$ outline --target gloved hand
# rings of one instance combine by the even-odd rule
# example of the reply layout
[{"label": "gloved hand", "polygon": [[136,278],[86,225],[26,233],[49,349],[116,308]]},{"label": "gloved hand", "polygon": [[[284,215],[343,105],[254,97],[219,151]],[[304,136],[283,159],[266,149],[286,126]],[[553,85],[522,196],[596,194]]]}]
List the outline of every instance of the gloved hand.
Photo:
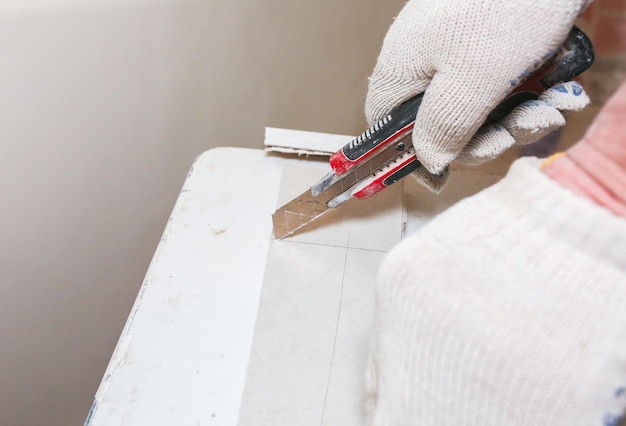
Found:
[{"label": "gloved hand", "polygon": [[386,257],[380,268],[376,297],[376,311],[366,383],[367,425],[551,425],[622,425],[626,416],[626,258],[626,113],[626,82],[605,105],[581,141],[556,160],[518,159],[505,178],[493,186],[454,205],[396,246]]},{"label": "gloved hand", "polygon": [[[426,90],[424,99],[417,115],[413,138],[417,157],[425,167],[419,180],[432,189],[440,189],[445,181],[447,165],[456,159],[468,164],[476,164],[497,156],[515,143],[531,143],[565,123],[559,110],[580,110],[588,101],[580,86],[566,86],[567,93],[558,88],[549,91],[540,102],[526,105],[511,113],[501,124],[484,129],[479,129],[487,116],[523,78],[541,65],[542,61],[553,55],[564,41],[576,18],[591,0],[464,0],[409,0],[387,33],[378,61],[370,80],[366,103],[366,116],[371,125],[404,101]],[[559,105],[550,102],[555,98],[559,99]]]}]

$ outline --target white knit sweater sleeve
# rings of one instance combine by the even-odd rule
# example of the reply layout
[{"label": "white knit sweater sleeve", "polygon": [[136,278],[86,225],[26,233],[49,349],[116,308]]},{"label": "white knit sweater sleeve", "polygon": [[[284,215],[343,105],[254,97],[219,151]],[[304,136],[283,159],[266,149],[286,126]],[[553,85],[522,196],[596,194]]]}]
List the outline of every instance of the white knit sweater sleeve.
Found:
[{"label": "white knit sweater sleeve", "polygon": [[367,398],[368,423],[379,425],[616,425],[626,406],[626,221],[567,190],[541,172],[537,159],[520,159],[502,182],[456,205],[396,247],[385,259],[380,271],[376,318],[369,364]]}]

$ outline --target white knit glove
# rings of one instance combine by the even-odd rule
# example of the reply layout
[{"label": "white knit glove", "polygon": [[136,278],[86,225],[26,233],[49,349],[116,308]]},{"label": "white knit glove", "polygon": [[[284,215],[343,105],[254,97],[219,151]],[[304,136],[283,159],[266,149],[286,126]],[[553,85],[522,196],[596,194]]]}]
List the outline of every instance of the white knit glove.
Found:
[{"label": "white knit glove", "polygon": [[[470,142],[488,115],[524,77],[541,65],[542,61],[552,56],[563,42],[580,12],[587,6],[590,0],[437,0],[409,0],[387,33],[377,64],[371,77],[366,102],[366,117],[370,123],[376,122],[404,101],[425,91],[424,99],[417,115],[413,137],[417,157],[430,173],[441,176],[421,180],[432,189],[441,188],[447,165],[456,159],[469,164],[475,164],[497,156],[515,143],[531,143],[565,123],[557,104],[534,104],[512,113],[501,125],[481,130],[480,135]],[[581,96],[564,102],[562,95],[557,96],[568,109],[579,110],[587,104],[586,94]],[[545,97],[552,99],[553,93]]]},{"label": "white knit glove", "polygon": [[506,178],[488,189],[453,206],[395,247],[381,264],[376,300],[376,314],[366,382],[367,425],[560,426],[619,425],[626,408],[626,220],[563,188],[539,170],[541,162],[533,157],[516,160]]}]

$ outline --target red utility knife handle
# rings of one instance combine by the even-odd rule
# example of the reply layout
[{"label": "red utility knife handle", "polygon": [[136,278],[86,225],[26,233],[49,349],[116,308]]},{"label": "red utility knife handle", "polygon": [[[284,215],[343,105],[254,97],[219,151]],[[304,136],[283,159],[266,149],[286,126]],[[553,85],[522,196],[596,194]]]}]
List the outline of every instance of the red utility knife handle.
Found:
[{"label": "red utility knife handle", "polygon": [[381,120],[376,123],[362,134],[340,149],[330,157],[330,165],[336,175],[339,176],[344,174],[363,161],[374,155],[382,149],[412,133],[416,115],[422,100],[423,94],[420,94],[405,102]]}]

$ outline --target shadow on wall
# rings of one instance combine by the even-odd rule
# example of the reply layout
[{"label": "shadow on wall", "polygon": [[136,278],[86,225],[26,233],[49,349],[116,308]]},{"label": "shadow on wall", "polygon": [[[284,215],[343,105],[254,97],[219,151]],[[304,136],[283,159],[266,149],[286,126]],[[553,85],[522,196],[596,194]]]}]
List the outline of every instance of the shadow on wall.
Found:
[{"label": "shadow on wall", "polygon": [[261,147],[265,125],[350,134],[363,129],[362,108],[367,80],[386,30],[404,1],[363,0],[302,2],[197,0],[51,1],[20,0],[0,4],[0,132],[2,180],[0,314],[0,425],[82,424],[186,172],[196,155],[211,147],[227,145]]}]

